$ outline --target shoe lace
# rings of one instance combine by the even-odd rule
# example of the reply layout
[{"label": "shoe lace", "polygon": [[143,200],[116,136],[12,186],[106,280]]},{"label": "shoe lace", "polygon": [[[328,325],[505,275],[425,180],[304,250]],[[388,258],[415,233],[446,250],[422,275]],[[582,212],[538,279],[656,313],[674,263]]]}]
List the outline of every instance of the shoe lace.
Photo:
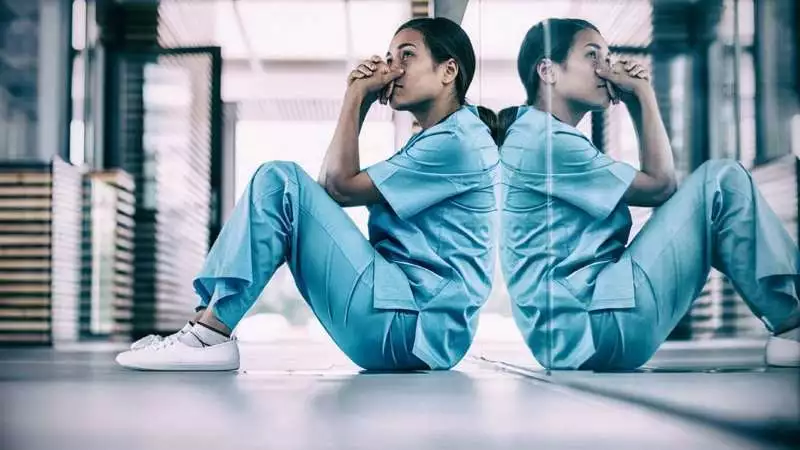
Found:
[{"label": "shoe lace", "polygon": [[157,350],[166,348],[171,346],[175,344],[178,340],[180,336],[176,333],[165,337],[159,341],[154,343],[150,347]]},{"label": "shoe lace", "polygon": [[133,343],[132,346],[137,347],[145,347],[151,345],[156,342],[164,338],[161,335],[151,334],[141,338]]}]

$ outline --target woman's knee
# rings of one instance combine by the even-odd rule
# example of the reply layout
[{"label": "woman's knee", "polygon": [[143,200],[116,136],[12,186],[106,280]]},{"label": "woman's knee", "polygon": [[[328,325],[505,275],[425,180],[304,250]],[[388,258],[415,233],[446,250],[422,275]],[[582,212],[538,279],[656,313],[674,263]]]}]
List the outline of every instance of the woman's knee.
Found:
[{"label": "woman's knee", "polygon": [[719,184],[723,188],[729,188],[741,190],[744,188],[749,188],[752,184],[752,179],[750,173],[738,161],[730,159],[712,159],[702,164],[700,168],[703,172],[707,181],[713,181]]},{"label": "woman's knee", "polygon": [[278,184],[284,184],[288,181],[292,181],[297,182],[300,173],[305,173],[301,167],[297,163],[290,161],[271,161],[261,164],[254,174],[251,181],[254,186],[261,188]]}]

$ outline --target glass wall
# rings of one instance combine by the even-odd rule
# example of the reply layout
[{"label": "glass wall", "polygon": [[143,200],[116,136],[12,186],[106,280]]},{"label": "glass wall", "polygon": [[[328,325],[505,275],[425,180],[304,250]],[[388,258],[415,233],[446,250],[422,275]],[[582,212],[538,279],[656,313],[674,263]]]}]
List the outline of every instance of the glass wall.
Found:
[{"label": "glass wall", "polygon": [[[526,95],[518,75],[516,62],[521,43],[530,27],[548,17],[571,17],[585,19],[595,24],[616,53],[636,51],[642,62],[649,66],[650,60],[645,53],[652,36],[651,6],[649,2],[606,0],[473,0],[468,3],[462,23],[473,43],[478,61],[475,78],[467,96],[472,103],[484,105],[497,111],[509,106],[524,104]],[[605,114],[593,115],[604,122],[600,136],[593,135],[592,115],[587,115],[577,128],[590,138],[602,139],[609,155],[638,166],[638,148],[635,130],[624,105],[620,104]],[[481,315],[480,337],[495,340],[521,340],[511,317],[510,300],[501,272],[498,258],[493,288],[490,298]],[[641,226],[649,211],[634,212],[637,226]]]},{"label": "glass wall", "polygon": [[[765,30],[778,10],[751,0],[728,0],[657,2],[637,0],[470,0],[461,23],[472,40],[477,56],[476,76],[467,94],[468,101],[496,110],[524,103],[525,93],[517,74],[516,60],[523,37],[532,25],[548,17],[574,17],[588,20],[599,28],[615,54],[637,60],[649,68],[672,147],[680,180],[709,158],[735,158],[754,170],[790,151],[788,147],[759,145],[777,135],[764,118],[773,116],[767,104],[779,90],[765,91],[774,78],[773,64],[759,49],[782,36]],[[235,111],[235,144],[234,197],[239,197],[260,163],[276,160],[293,160],[312,176],[317,176],[338,117],[347,74],[359,61],[374,54],[383,55],[397,26],[412,16],[412,2],[408,0],[223,0],[199,2],[166,0],[159,3],[158,43],[163,47],[221,46],[223,59],[222,100]],[[74,59],[71,159],[96,164],[103,156],[97,150],[101,134],[92,113],[102,105],[101,72],[102,48],[98,48],[92,1],[75,0],[73,37]],[[609,156],[639,167],[639,142],[629,113],[622,103],[606,111],[590,114],[577,127]],[[362,130],[360,159],[363,168],[397,152],[414,130],[411,116],[377,105],[373,107]],[[274,277],[253,313],[278,311],[287,322],[316,327],[285,266]],[[481,332],[517,339],[518,335],[510,321],[510,299],[498,269],[494,287],[482,318]],[[728,302],[732,288],[716,274],[704,293],[711,303]],[[652,213],[649,208],[633,208],[633,239]],[[366,208],[347,208],[354,222],[366,234]],[[181,97],[175,87],[152,98]],[[796,228],[796,209],[787,225]]]}]

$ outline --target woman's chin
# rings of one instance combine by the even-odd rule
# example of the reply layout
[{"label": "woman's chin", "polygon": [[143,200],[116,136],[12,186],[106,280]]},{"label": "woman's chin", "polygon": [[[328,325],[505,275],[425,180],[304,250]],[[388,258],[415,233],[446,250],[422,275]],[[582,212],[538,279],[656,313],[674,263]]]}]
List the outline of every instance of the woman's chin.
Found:
[{"label": "woman's chin", "polygon": [[393,109],[399,111],[405,111],[407,105],[406,105],[402,102],[398,101],[394,95],[390,100],[389,102],[389,106]]},{"label": "woman's chin", "polygon": [[593,105],[592,110],[595,111],[602,111],[608,109],[612,104],[610,97],[606,97],[606,98]]}]

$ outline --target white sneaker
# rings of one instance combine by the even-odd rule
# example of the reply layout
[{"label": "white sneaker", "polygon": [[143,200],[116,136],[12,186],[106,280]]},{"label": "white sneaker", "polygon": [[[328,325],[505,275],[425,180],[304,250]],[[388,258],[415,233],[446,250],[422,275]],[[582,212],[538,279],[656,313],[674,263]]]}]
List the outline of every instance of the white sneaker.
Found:
[{"label": "white sneaker", "polygon": [[800,342],[793,339],[783,338],[776,336],[770,336],[767,342],[765,355],[766,363],[771,366],[786,367],[800,367]]},{"label": "white sneaker", "polygon": [[190,330],[192,326],[188,321],[182,329],[177,332],[167,336],[164,336],[153,334],[146,336],[134,342],[130,346],[130,350],[139,350],[155,344],[165,339],[176,339],[178,338]]},{"label": "white sneaker", "polygon": [[226,371],[238,369],[240,357],[237,343],[234,339],[215,345],[203,347],[191,347],[176,339],[170,339],[169,337],[148,346],[137,350],[132,350],[121,353],[116,357],[116,362],[124,367],[141,370],[162,371]]}]

